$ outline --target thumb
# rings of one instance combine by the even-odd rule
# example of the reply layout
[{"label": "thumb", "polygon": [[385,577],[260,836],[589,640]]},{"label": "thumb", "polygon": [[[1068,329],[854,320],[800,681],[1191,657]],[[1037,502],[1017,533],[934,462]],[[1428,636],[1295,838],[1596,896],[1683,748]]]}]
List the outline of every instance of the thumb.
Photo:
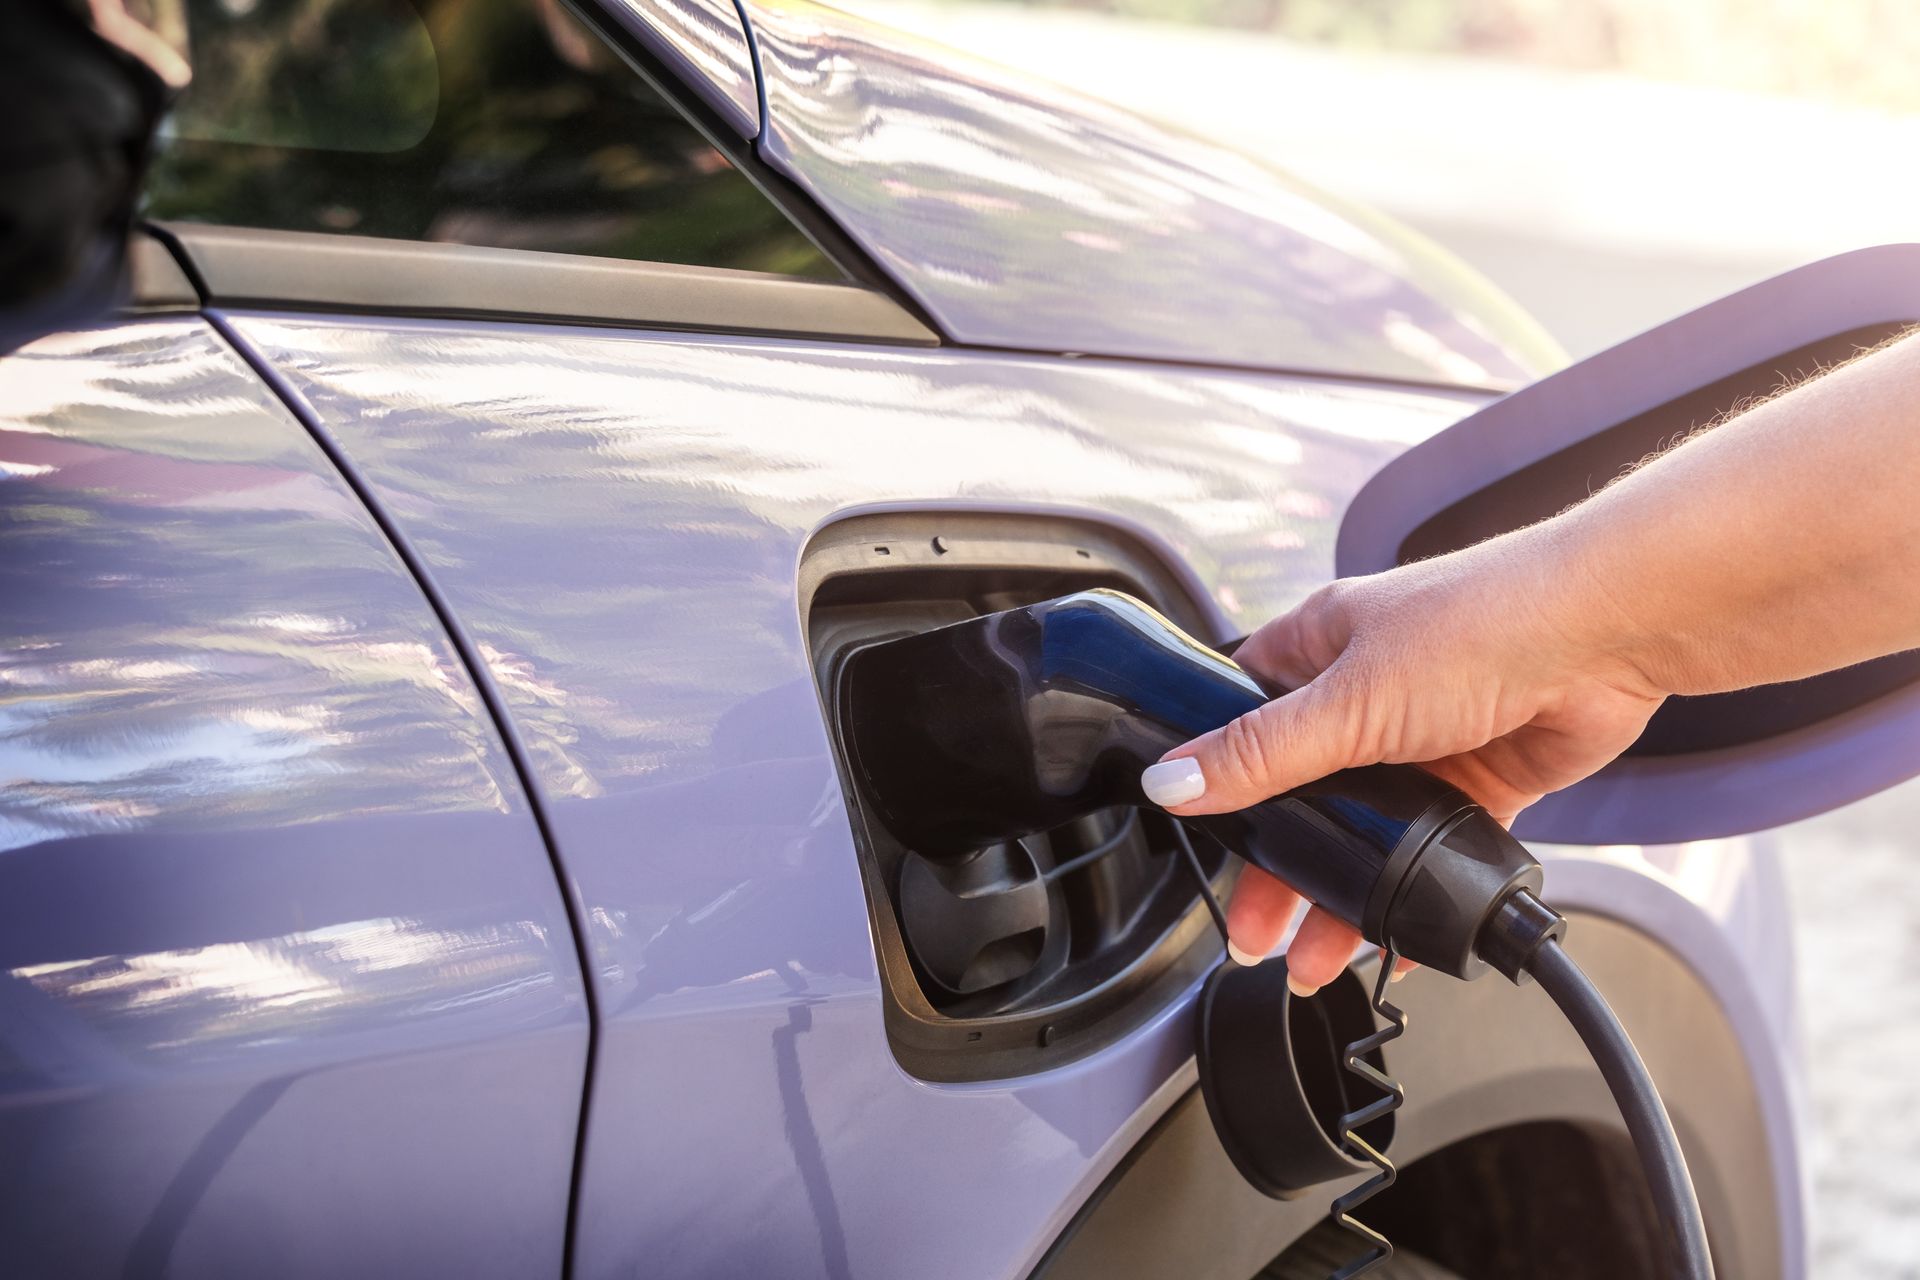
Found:
[{"label": "thumb", "polygon": [[1149,800],[1178,815],[1192,816],[1237,810],[1357,763],[1351,719],[1340,706],[1331,681],[1324,676],[1174,750],[1143,772],[1141,786]]}]

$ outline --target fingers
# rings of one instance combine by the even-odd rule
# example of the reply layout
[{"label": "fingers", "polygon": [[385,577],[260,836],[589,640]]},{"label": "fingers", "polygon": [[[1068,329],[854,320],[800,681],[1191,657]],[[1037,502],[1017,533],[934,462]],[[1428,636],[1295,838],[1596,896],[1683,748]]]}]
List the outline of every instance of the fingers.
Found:
[{"label": "fingers", "polygon": [[[1272,952],[1292,922],[1301,901],[1298,894],[1271,874],[1249,865],[1237,883],[1227,909],[1230,955],[1240,964],[1256,964]],[[1299,997],[1309,997],[1347,967],[1361,939],[1358,931],[1318,908],[1310,908],[1286,953],[1289,988]],[[1403,958],[1396,967],[1396,979],[1417,966]]]},{"label": "fingers", "polygon": [[1328,679],[1324,678],[1272,701],[1178,748],[1144,771],[1140,782],[1148,799],[1177,814],[1195,815],[1234,811],[1357,763],[1346,716],[1338,711],[1330,695]]},{"label": "fingers", "polygon": [[1351,960],[1361,938],[1357,930],[1318,908],[1309,910],[1286,954],[1289,988],[1297,996],[1309,996],[1339,975]]},{"label": "fingers", "polygon": [[1273,951],[1291,924],[1301,902],[1297,893],[1272,875],[1250,865],[1243,872],[1236,884],[1227,908],[1229,951],[1235,961],[1242,964],[1256,964]]},{"label": "fingers", "polygon": [[1503,826],[1510,826],[1520,810],[1537,799],[1538,795],[1522,795],[1486,765],[1483,748],[1480,752],[1471,752],[1424,763],[1421,767],[1458,789],[1480,804]]}]

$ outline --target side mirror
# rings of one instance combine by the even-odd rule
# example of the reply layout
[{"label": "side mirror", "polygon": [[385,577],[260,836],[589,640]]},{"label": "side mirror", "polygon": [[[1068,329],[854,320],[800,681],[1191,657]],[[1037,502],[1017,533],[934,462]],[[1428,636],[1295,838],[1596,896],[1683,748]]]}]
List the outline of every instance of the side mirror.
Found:
[{"label": "side mirror", "polygon": [[[1671,440],[1920,322],[1920,245],[1893,245],[1849,253],[1780,275],[1656,327],[1490,404],[1393,460],[1355,496],[1340,530],[1335,567],[1342,576],[1369,573],[1471,544],[1563,510]],[[1801,680],[1724,694],[1670,699],[1627,753],[1599,773],[1527,810],[1515,828],[1525,839],[1580,844],[1673,842],[1741,834],[1822,813],[1920,774],[1920,650]]]}]

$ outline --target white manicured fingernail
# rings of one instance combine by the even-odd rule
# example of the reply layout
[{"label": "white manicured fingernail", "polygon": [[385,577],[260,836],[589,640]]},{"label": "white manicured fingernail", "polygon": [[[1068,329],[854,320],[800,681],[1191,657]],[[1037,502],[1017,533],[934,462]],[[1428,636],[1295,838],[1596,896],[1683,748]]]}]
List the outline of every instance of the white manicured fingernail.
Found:
[{"label": "white manicured fingernail", "polygon": [[1291,993],[1297,998],[1309,998],[1317,992],[1318,988],[1305,985],[1290,974],[1287,979],[1287,985]]},{"label": "white manicured fingernail", "polygon": [[1236,944],[1230,938],[1227,943],[1227,951],[1232,960],[1241,966],[1253,966],[1261,963],[1264,957],[1245,951]]},{"label": "white manicured fingernail", "polygon": [[1408,970],[1403,970],[1396,967],[1394,971],[1389,976],[1389,983],[1397,983],[1403,980],[1407,976]]},{"label": "white manicured fingernail", "polygon": [[1206,792],[1206,781],[1196,760],[1188,757],[1159,762],[1145,769],[1141,777],[1141,787],[1151,802],[1162,807],[1176,806],[1200,798]]}]

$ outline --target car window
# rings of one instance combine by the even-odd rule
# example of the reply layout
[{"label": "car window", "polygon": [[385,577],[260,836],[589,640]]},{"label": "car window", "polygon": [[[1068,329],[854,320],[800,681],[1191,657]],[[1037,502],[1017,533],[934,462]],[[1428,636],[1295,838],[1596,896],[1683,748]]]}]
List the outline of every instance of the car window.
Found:
[{"label": "car window", "polygon": [[195,74],[165,130],[148,182],[144,211],[149,218],[445,242],[842,278],[830,261],[701,133],[559,0],[154,0],[155,18],[187,52]]}]

